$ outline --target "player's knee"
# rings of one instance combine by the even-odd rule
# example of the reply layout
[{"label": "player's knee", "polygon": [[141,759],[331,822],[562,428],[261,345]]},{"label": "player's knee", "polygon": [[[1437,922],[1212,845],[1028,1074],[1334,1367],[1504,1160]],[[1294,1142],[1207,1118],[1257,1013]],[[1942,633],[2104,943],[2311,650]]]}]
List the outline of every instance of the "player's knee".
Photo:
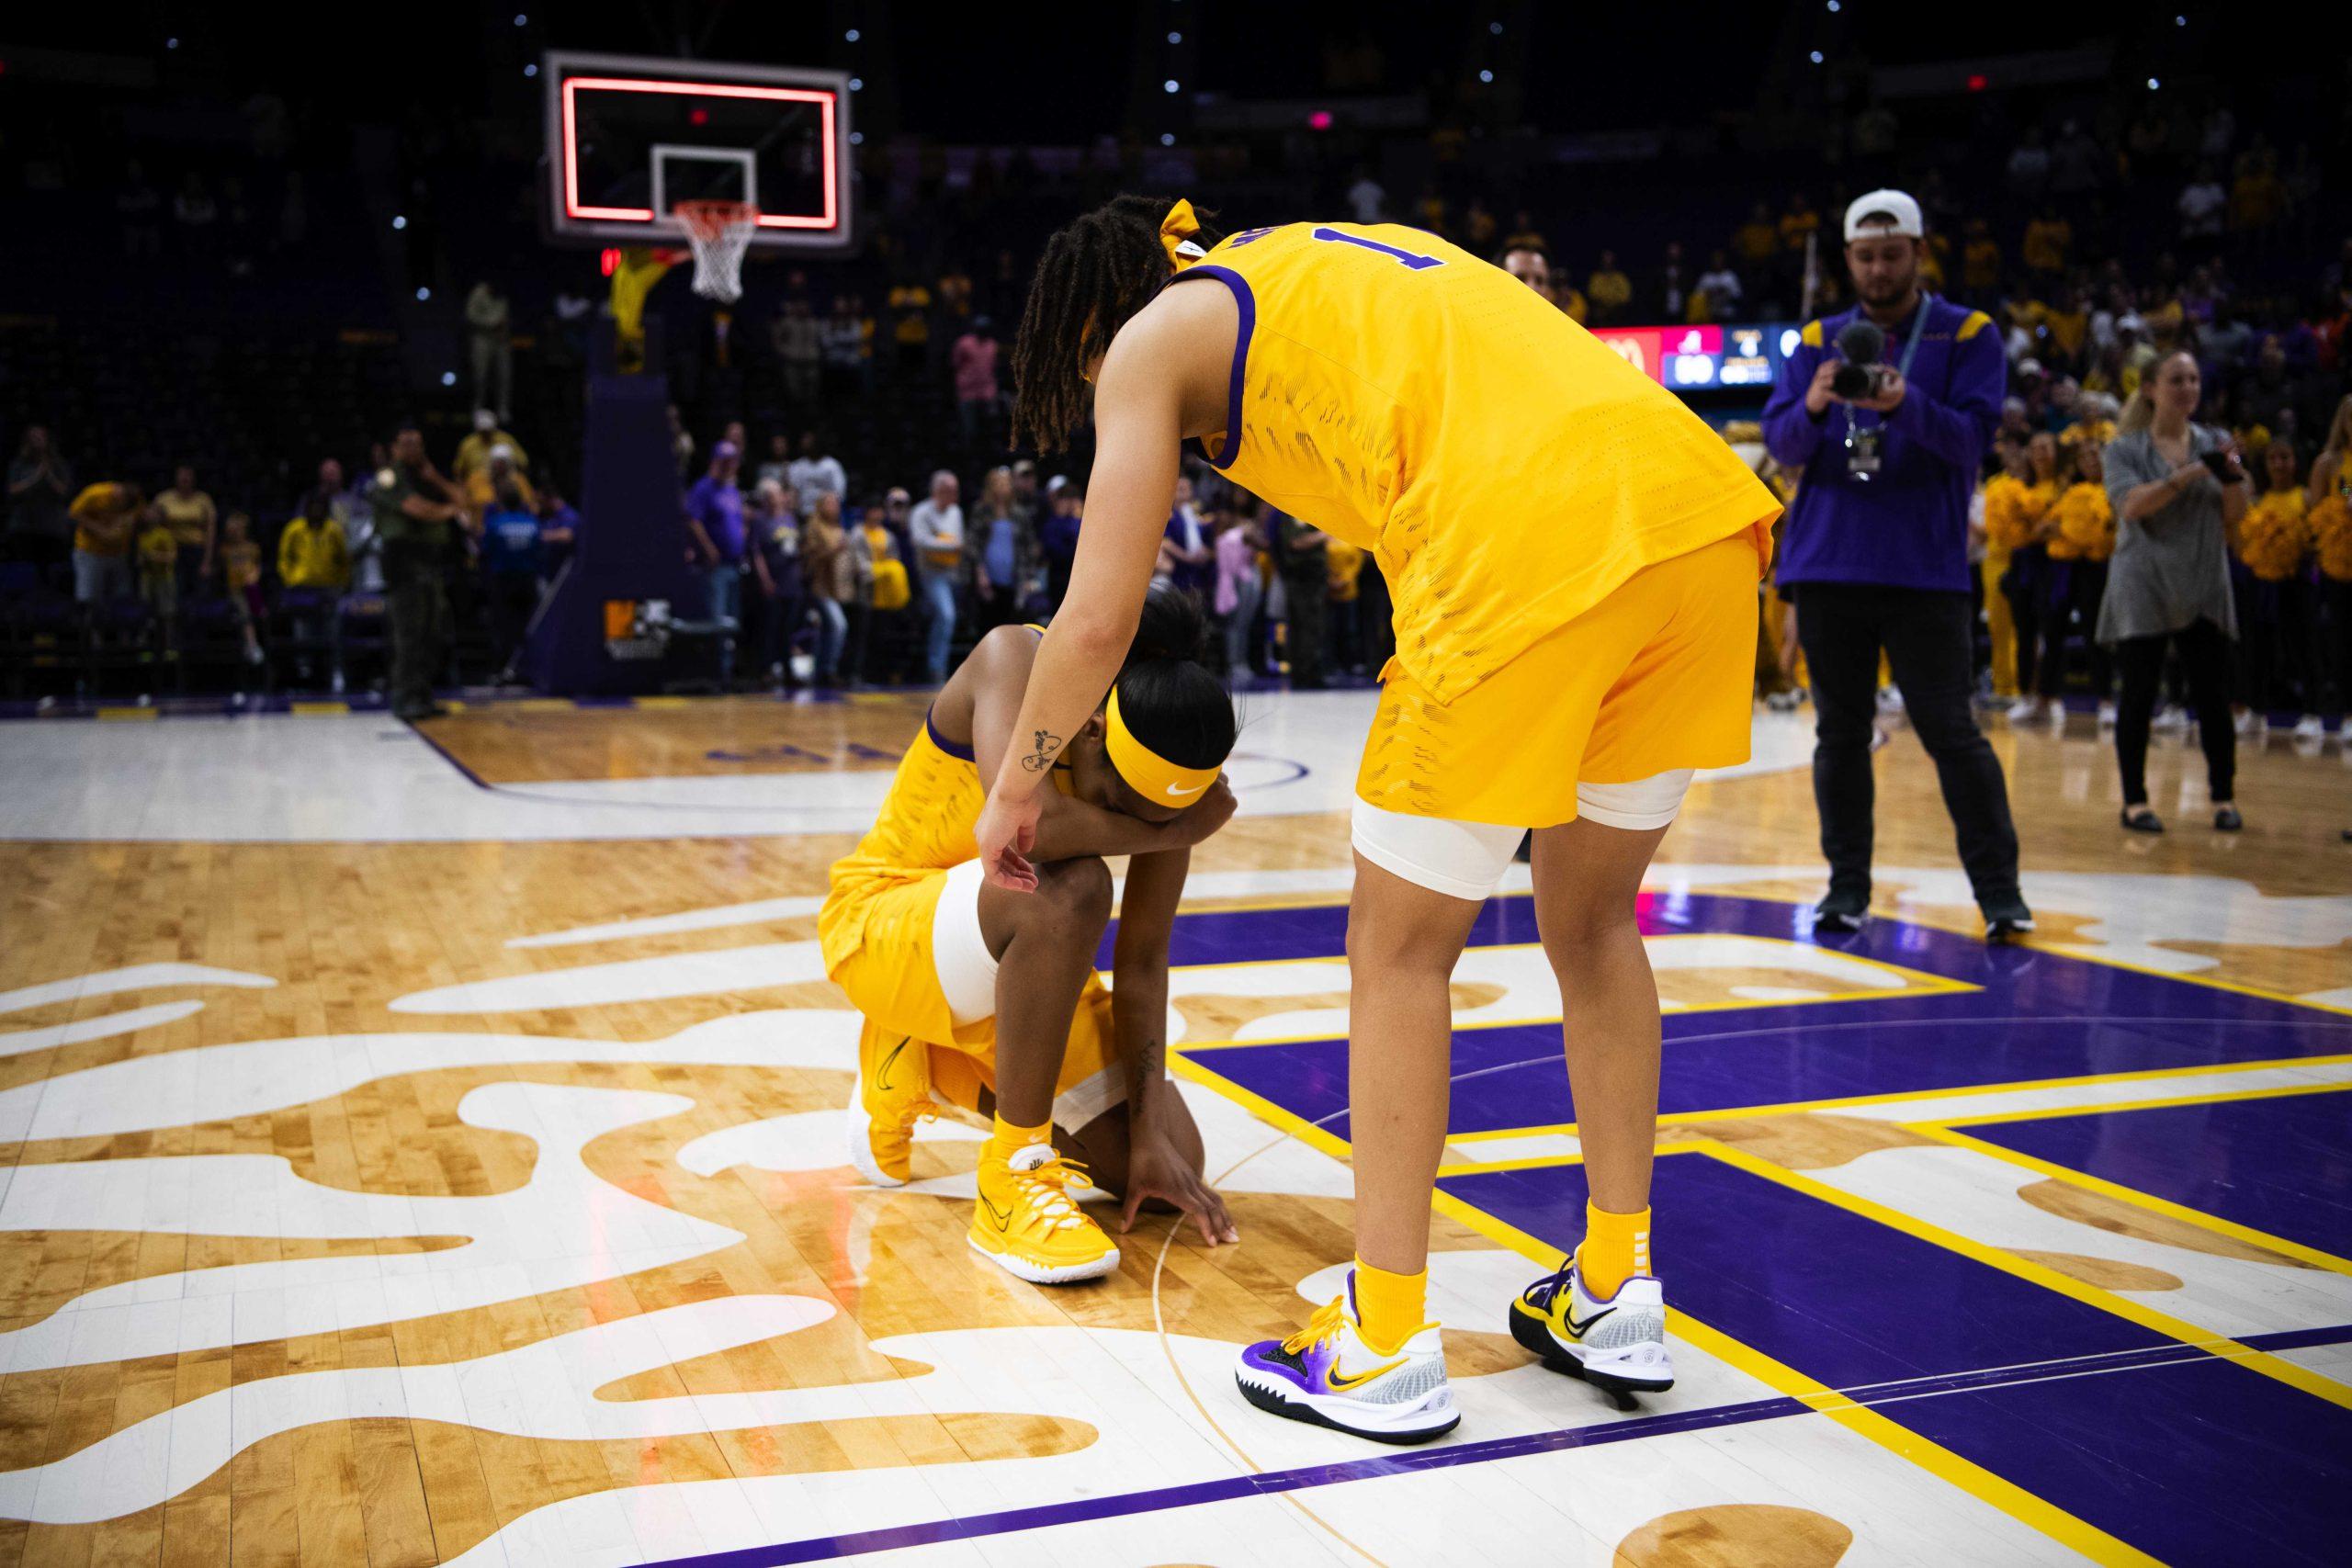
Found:
[{"label": "player's knee", "polygon": [[1035,893],[1040,914],[1062,929],[1099,933],[1107,924],[1112,908],[1113,882],[1107,863],[1099,857],[1084,856],[1038,866],[1038,886]]}]

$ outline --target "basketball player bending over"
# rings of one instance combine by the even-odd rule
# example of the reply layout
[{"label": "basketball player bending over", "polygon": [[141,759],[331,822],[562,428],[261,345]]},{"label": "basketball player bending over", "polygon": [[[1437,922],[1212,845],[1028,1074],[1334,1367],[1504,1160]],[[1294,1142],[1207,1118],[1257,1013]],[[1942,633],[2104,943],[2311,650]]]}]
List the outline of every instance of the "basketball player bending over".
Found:
[{"label": "basketball player bending over", "polygon": [[[1106,696],[1050,748],[1014,730],[1042,632],[1035,626],[1003,626],[987,635],[943,687],[899,766],[873,829],[833,868],[818,927],[828,972],[864,1015],[858,1086],[849,1108],[851,1158],[869,1181],[894,1187],[909,1179],[912,1129],[943,1100],[991,1120],[968,1236],[973,1248],[1024,1280],[1054,1284],[1102,1277],[1118,1268],[1118,1246],[1069,1196],[1089,1181],[1124,1198],[1124,1229],[1148,1199],[1182,1209],[1211,1244],[1238,1238],[1221,1201],[1202,1180],[1202,1137],[1164,1069],[1169,942],[1193,848],[1225,824],[1236,804],[1220,773],[1237,732],[1230,701],[1217,679],[1194,660],[1204,630],[1196,600],[1162,589],[1145,606]],[[1018,893],[986,884],[972,838],[987,781],[1030,761],[1041,789],[1029,879]],[[1104,856],[1130,856],[1114,945],[1113,989],[1097,977],[1094,956],[1112,913],[1113,882]]]},{"label": "basketball player bending over", "polygon": [[1508,274],[1430,234],[1396,225],[1295,223],[1210,242],[1190,206],[1122,197],[1053,236],[1040,263],[1016,345],[1016,436],[1051,449],[1093,413],[1098,450],[1069,593],[1043,646],[976,836],[992,880],[1020,887],[1051,798],[1036,771],[1087,723],[1124,655],[1151,575],[1185,437],[1197,437],[1235,483],[1374,555],[1394,594],[1396,643],[1357,781],[1351,919],[1351,1094],[1358,1255],[1345,1292],[1295,1335],[1247,1348],[1236,1371],[1244,1396],[1274,1413],[1396,1442],[1433,1438],[1459,1421],[1424,1293],[1430,1201],[1448,1122],[1451,972],[1524,830],[1532,828],[1538,926],[1567,1003],[1566,1054],[1590,1197],[1579,1248],[1508,1306],[1512,1333],[1548,1362],[1622,1392],[1670,1385],[1663,1298],[1646,1251],[1660,1039],[1657,996],[1635,919],[1637,889],[1693,771],[1747,758],[1758,580],[1778,504],[1718,436],[1669,394]]}]

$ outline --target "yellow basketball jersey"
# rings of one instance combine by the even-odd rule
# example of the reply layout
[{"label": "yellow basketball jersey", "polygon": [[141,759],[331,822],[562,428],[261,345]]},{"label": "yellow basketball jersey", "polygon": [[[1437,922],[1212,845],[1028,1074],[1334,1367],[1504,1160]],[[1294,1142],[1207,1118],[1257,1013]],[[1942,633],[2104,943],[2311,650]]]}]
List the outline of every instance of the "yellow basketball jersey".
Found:
[{"label": "yellow basketball jersey", "polygon": [[853,852],[831,867],[829,896],[819,916],[819,937],[829,970],[856,950],[864,935],[865,899],[887,887],[929,876],[978,856],[974,829],[986,796],[970,750],[940,738],[929,718],[904,754],[874,825]]},{"label": "yellow basketball jersey", "polygon": [[1175,277],[1182,284],[1215,277],[1233,292],[1240,313],[1226,430],[1204,444],[1211,460],[1238,485],[1375,557],[1395,597],[1398,660],[1441,703],[1468,690],[1545,633],[1580,615],[1643,568],[1751,531],[1762,567],[1780,503],[1720,437],[1673,396],[1509,274],[1430,234],[1398,225],[1299,223],[1236,233]]}]

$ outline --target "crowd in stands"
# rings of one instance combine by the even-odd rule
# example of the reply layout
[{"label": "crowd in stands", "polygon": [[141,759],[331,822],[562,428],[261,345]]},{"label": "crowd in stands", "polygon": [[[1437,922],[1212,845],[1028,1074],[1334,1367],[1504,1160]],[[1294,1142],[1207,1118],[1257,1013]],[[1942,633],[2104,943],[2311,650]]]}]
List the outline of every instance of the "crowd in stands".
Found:
[{"label": "crowd in stands", "polygon": [[[1593,229],[1593,206],[1557,168],[1479,162],[1442,126],[1423,161],[1286,146],[1279,171],[1253,173],[1247,148],[1200,149],[1198,187],[1232,220],[1325,212],[1428,227],[1483,256],[1542,258],[1558,306],[1587,324],[1795,321],[1836,308],[1844,290],[1831,215],[1858,189],[1900,178],[1928,211],[1929,287],[1991,315],[2006,336],[2013,393],[1984,503],[1986,684],[2030,716],[2061,692],[2103,697],[2111,676],[2095,638],[2098,442],[2153,363],[2188,346],[2206,373],[2201,421],[2233,430],[2260,495],[2236,538],[2246,710],[2330,711],[2341,701],[2341,438],[2352,242],[2322,228],[2333,178],[2311,146],[2242,128],[2225,97],[2120,93],[1950,154],[1897,156],[1928,142],[1883,102],[1828,116],[1821,155],[1789,159],[1767,198],[1754,163],[1689,168],[1704,195],[1623,204],[1623,225]],[[956,179],[900,173],[869,147],[860,254],[838,265],[752,258],[741,303],[716,311],[673,288],[663,297],[681,473],[682,544],[711,575],[714,612],[744,626],[734,680],[921,681],[978,631],[1057,603],[1083,509],[1083,452],[1059,481],[1004,452],[1008,324],[1019,318],[1030,243],[1143,169],[1127,146],[1063,172],[983,156]],[[122,652],[218,652],[214,684],[364,681],[380,569],[369,496],[387,455],[362,449],[417,404],[414,391],[370,386],[332,428],[233,444],[204,438],[196,406],[168,444],[15,399],[0,604],[10,638],[6,681],[23,682],[26,626],[61,647],[96,624]],[[472,516],[447,567],[459,636],[449,679],[485,680],[515,671],[522,627],[577,525],[553,478],[579,472],[581,346],[595,325],[596,291],[528,250],[527,172],[420,109],[399,137],[395,298],[428,299],[452,341],[450,409],[425,412],[427,442],[467,491]],[[243,107],[240,141],[165,174],[160,155],[125,165],[111,197],[123,262],[168,292],[209,276],[282,293],[319,275],[313,234],[346,223],[358,194],[311,178],[285,103],[263,93]],[[1203,473],[1171,521],[1166,570],[1212,596],[1237,672],[1285,669],[1297,684],[1380,667],[1387,609],[1376,567]],[[29,144],[27,189],[99,183],[54,139]]]}]

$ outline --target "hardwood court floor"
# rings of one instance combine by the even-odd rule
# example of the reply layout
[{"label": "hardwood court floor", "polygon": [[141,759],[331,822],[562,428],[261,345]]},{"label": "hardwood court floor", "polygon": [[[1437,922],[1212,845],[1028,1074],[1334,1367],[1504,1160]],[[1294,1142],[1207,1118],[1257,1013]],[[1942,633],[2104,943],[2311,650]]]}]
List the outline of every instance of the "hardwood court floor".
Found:
[{"label": "hardwood court floor", "polygon": [[0,905],[0,1563],[636,1563],[774,1547],[735,1561],[1642,1563],[2230,1560],[2252,1534],[2275,1562],[2335,1560],[2352,1471],[2352,770],[2277,742],[2244,760],[2244,836],[2199,827],[2196,752],[2161,744],[2151,776],[2175,831],[2153,841],[2115,830],[2111,760],[2090,731],[2001,733],[2041,936],[2026,951],[1984,951],[1926,761],[1904,733],[1880,756],[1880,919],[1859,940],[1815,942],[1802,907],[1820,882],[1802,738],[1758,720],[1768,769],[1701,784],[1662,855],[1644,917],[1669,1017],[1657,1210],[1681,1382],[1630,1416],[1527,1361],[1499,1330],[1504,1301],[1572,1243],[1582,1200],[1552,990],[1523,896],[1496,899],[1456,979],[1456,1090],[1431,1280],[1467,1418],[1419,1463],[1249,1411],[1225,1372],[1233,1343],[1295,1325],[1350,1251],[1341,933],[1353,699],[1261,698],[1249,733],[1244,815],[1198,855],[1171,986],[1180,1068],[1244,1240],[1214,1251],[1149,1221],[1100,1288],[1039,1291],[978,1264],[962,1247],[975,1134],[935,1123],[908,1190],[863,1189],[839,1146],[856,1029],[813,953],[815,896],[920,710],[899,695],[863,704],[478,709],[413,733],[367,716],[6,728]]}]

